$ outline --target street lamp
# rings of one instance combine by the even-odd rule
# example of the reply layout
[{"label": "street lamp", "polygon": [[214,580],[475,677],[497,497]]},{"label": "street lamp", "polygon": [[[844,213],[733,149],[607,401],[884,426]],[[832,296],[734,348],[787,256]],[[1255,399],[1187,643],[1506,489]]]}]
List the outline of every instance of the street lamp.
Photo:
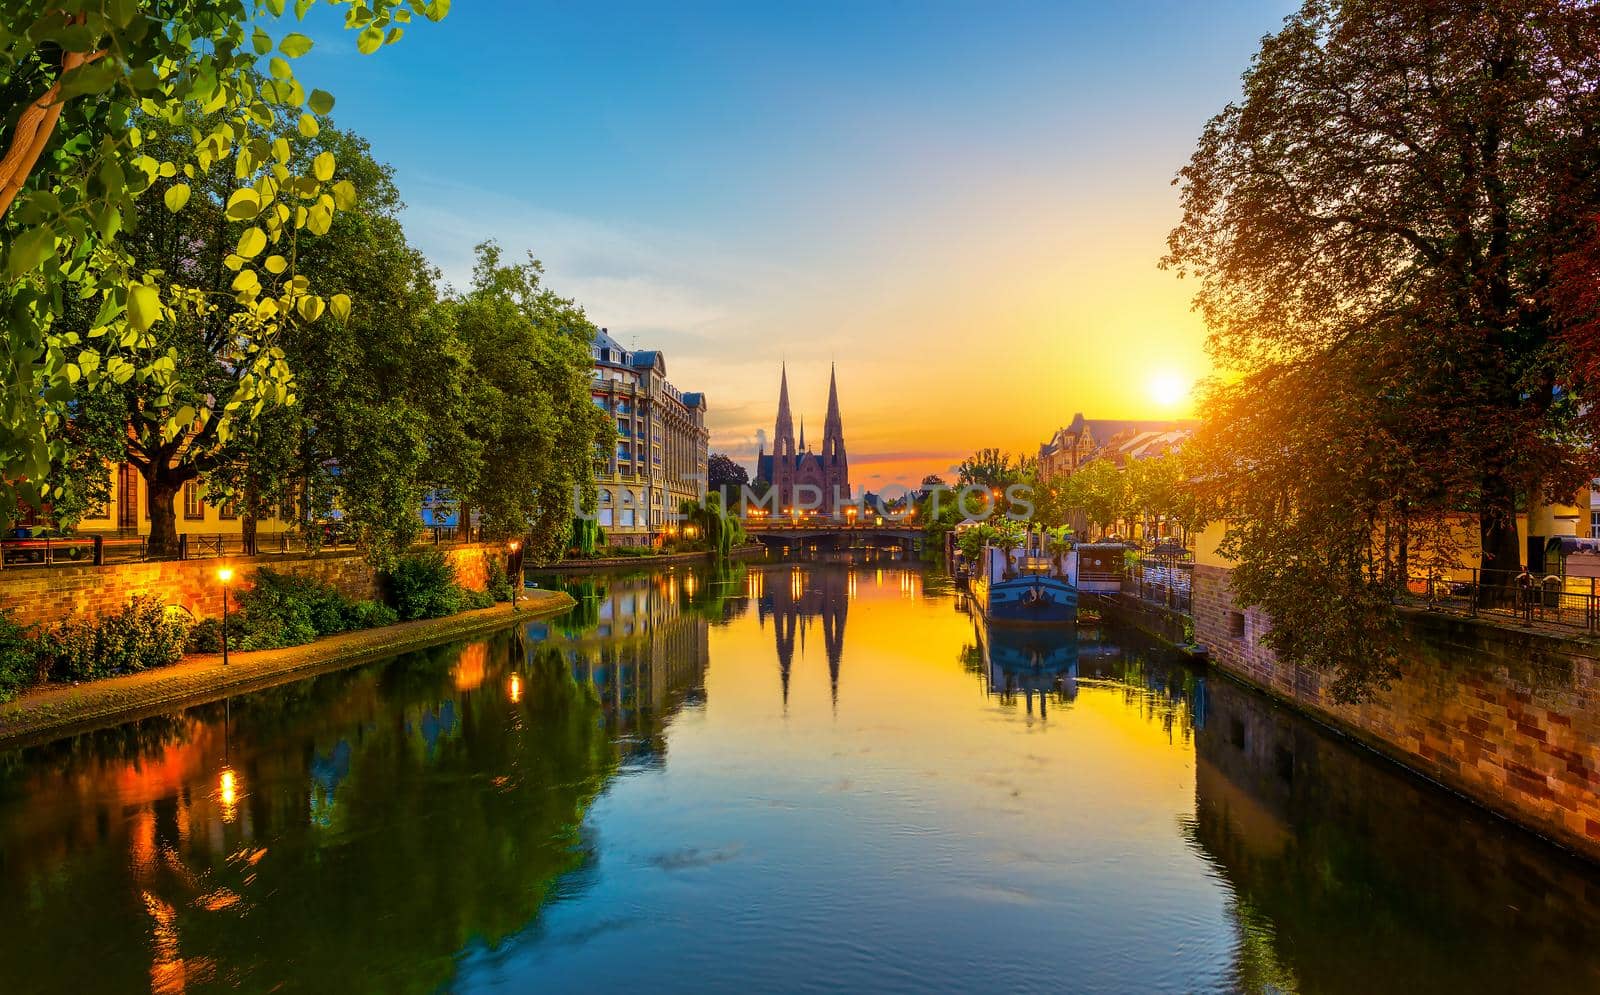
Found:
[{"label": "street lamp", "polygon": [[222,646],[223,664],[226,668],[229,664],[228,611],[228,585],[233,577],[233,570],[229,567],[222,567],[217,570],[217,575],[222,587]]},{"label": "street lamp", "polygon": [[511,602],[513,612],[518,611],[518,589],[522,583],[520,560],[521,541],[517,539],[510,539],[506,547],[508,555],[508,571],[511,589]]}]

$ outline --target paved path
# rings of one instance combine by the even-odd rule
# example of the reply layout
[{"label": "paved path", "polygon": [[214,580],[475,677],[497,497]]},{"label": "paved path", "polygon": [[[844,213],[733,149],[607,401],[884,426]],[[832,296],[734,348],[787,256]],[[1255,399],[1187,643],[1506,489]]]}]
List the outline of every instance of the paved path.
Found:
[{"label": "paved path", "polygon": [[0,706],[0,748],[27,745],[222,698],[383,657],[504,627],[517,619],[531,619],[561,612],[572,606],[573,600],[561,591],[529,590],[519,601],[519,610],[514,616],[508,603],[442,618],[410,622],[327,637],[305,645],[281,649],[230,653],[230,664],[224,668],[220,654],[191,654],[174,666],[80,684],[42,686]]}]

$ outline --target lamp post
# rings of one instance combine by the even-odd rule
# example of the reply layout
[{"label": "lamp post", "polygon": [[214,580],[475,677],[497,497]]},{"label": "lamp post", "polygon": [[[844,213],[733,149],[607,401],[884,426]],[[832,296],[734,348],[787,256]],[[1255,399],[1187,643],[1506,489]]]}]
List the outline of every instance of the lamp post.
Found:
[{"label": "lamp post", "polygon": [[222,587],[222,648],[223,664],[226,668],[229,664],[228,609],[228,585],[233,576],[233,570],[229,567],[222,567],[218,569],[217,575]]},{"label": "lamp post", "polygon": [[513,539],[507,542],[508,564],[508,572],[511,583],[511,601],[513,612],[518,611],[518,589],[521,585],[522,581],[520,565],[520,558],[521,540]]}]

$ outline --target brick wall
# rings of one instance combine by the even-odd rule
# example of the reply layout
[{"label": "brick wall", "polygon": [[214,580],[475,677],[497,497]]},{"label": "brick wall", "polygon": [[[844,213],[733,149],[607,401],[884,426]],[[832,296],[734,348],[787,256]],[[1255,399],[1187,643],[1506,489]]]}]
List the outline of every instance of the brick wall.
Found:
[{"label": "brick wall", "polygon": [[1327,677],[1313,670],[1281,663],[1261,641],[1268,622],[1257,609],[1238,612],[1229,595],[1227,567],[1196,565],[1193,598],[1196,640],[1207,649],[1214,665],[1295,704],[1419,772],[1532,829],[1600,860],[1600,645],[1438,613],[1409,612],[1399,680],[1360,705],[1337,705],[1326,692]]},{"label": "brick wall", "polygon": [[[12,609],[14,618],[21,623],[49,623],[73,616],[96,617],[118,610],[136,594],[152,594],[170,605],[182,606],[198,618],[220,615],[222,591],[216,570],[225,563],[234,569],[233,590],[250,586],[254,572],[262,566],[284,573],[315,577],[336,587],[354,599],[378,597],[379,577],[360,555],[346,550],[319,554],[118,564],[104,567],[20,567],[0,569],[0,608]],[[455,565],[459,583],[479,591],[486,587],[487,573],[485,554],[505,556],[498,546],[468,545],[446,547],[446,555]]]}]

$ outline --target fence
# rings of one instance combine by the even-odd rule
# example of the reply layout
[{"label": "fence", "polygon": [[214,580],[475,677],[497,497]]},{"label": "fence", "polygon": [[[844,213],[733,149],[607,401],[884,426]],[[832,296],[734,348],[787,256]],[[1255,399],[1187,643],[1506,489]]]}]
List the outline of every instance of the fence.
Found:
[{"label": "fence", "polygon": [[[231,534],[186,533],[179,535],[176,553],[165,557],[153,556],[146,536],[115,534],[87,534],[74,536],[7,538],[0,539],[0,569],[99,566],[163,559],[185,560],[245,556],[265,556],[308,553],[323,549],[350,548],[355,542],[347,533],[329,529],[315,543],[303,532],[259,532],[249,539],[241,533]],[[470,542],[482,536],[479,529],[450,526],[427,526],[417,542],[423,546]]]},{"label": "fence", "polygon": [[1458,611],[1468,614],[1512,619],[1527,624],[1541,623],[1579,628],[1589,631],[1600,631],[1600,585],[1595,578],[1572,578],[1556,575],[1539,576],[1523,572],[1472,570],[1455,579],[1433,575],[1411,579],[1404,603]]},{"label": "fence", "polygon": [[1189,613],[1191,609],[1193,563],[1174,559],[1143,560],[1126,568],[1123,577],[1123,593],[1134,595],[1144,602],[1163,606],[1178,612]]}]

